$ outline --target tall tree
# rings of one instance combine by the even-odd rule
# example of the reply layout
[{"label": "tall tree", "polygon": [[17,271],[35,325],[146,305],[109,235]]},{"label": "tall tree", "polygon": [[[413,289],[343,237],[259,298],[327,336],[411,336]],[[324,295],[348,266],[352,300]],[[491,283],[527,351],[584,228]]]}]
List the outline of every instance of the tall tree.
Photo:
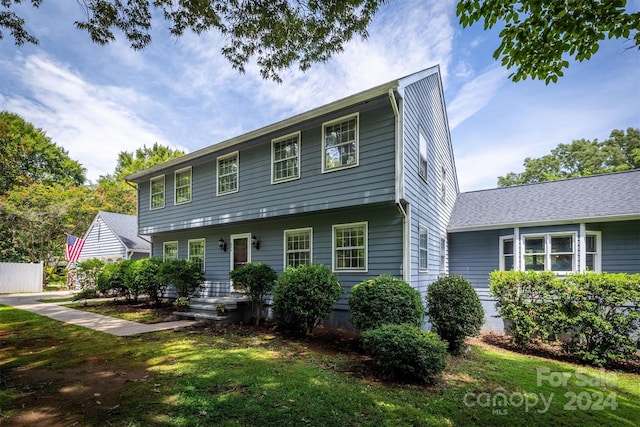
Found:
[{"label": "tall tree", "polygon": [[640,49],[640,12],[628,12],[626,0],[459,0],[456,11],[461,24],[465,27],[483,20],[485,29],[490,29],[499,24],[505,26],[500,32],[501,43],[493,55],[496,60],[500,60],[502,65],[516,70],[509,76],[515,82],[528,77],[544,80],[547,84],[563,76],[563,69],[568,68],[567,55],[579,61],[587,60],[598,51],[600,42],[606,38],[633,38],[636,49]]},{"label": "tall tree", "polygon": [[580,139],[574,141],[570,144],[560,144],[547,155],[537,158],[526,158],[524,162],[525,170],[520,173],[511,172],[504,176],[498,177],[498,183],[500,187],[586,176],[640,168],[640,129],[628,128],[626,134],[621,130],[612,131],[609,138],[604,141]]},{"label": "tall tree", "polygon": [[51,141],[44,131],[35,127],[17,115],[9,112],[0,112],[0,195],[5,193],[14,186],[27,186],[34,183],[48,184],[57,183],[65,185],[76,185],[85,183],[85,170],[80,163],[70,158],[66,150]]},{"label": "tall tree", "polygon": [[[300,69],[305,70],[314,62],[326,61],[332,54],[343,50],[343,45],[355,36],[367,37],[366,29],[379,7],[386,0],[351,0],[347,1],[325,0],[292,1],[286,0],[254,0],[250,1],[230,0],[190,1],[160,0],[77,0],[86,15],[86,20],[74,22],[76,27],[87,32],[94,42],[104,44],[114,41],[116,31],[123,33],[133,49],[142,49],[150,43],[153,17],[163,16],[172,35],[180,36],[189,30],[198,34],[214,29],[222,34],[227,41],[220,52],[236,69],[243,71],[249,60],[255,58],[263,77],[280,81],[278,72],[297,63]],[[0,4],[9,10],[0,14],[0,28],[4,27],[10,31],[18,45],[37,42],[37,38],[26,30],[24,20],[9,9],[14,2],[20,4],[21,0],[2,0]],[[31,4],[37,8],[43,0],[31,0]]]}]

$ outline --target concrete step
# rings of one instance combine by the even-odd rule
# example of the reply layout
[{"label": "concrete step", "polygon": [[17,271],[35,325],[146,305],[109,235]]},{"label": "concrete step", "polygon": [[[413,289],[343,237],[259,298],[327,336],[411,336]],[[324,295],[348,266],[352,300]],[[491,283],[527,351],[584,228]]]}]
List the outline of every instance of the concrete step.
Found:
[{"label": "concrete step", "polygon": [[203,319],[215,321],[219,321],[223,322],[225,321],[229,321],[229,316],[219,316],[214,313],[208,313],[189,311],[184,312],[180,312],[176,311],[177,312],[173,312],[173,315],[180,317],[198,319]]},{"label": "concrete step", "polygon": [[[217,308],[217,304],[197,303],[191,302],[188,306],[190,311],[211,311],[215,312]],[[225,303],[225,308],[226,306],[227,311],[234,311],[238,309],[237,304]]]},{"label": "concrete step", "polygon": [[246,297],[193,297],[190,302],[198,303],[211,304],[215,305],[220,303],[225,304],[233,304],[237,305],[238,302],[251,302],[250,298]]}]

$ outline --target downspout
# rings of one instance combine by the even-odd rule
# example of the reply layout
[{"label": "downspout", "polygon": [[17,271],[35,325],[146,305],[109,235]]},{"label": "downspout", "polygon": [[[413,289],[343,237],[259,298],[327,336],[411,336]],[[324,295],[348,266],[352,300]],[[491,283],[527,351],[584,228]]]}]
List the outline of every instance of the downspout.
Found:
[{"label": "downspout", "polygon": [[402,243],[402,264],[403,280],[411,284],[410,244],[409,227],[409,216],[405,207],[403,177],[403,151],[401,143],[402,142],[401,121],[401,114],[395,96],[394,89],[389,89],[389,97],[394,115],[395,137],[395,200],[396,206],[401,215],[403,220],[402,233],[403,238]]}]

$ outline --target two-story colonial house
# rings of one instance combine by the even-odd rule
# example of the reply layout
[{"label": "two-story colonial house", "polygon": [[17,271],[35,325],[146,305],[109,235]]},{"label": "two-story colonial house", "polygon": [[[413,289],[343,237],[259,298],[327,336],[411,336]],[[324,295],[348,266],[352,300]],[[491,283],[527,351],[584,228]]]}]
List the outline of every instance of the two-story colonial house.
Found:
[{"label": "two-story colonial house", "polygon": [[347,299],[351,287],[365,279],[385,273],[400,277],[424,294],[429,283],[448,270],[447,247],[447,226],[458,191],[458,187],[440,73],[437,66],[370,89],[130,175],[126,179],[137,184],[139,233],[152,238],[152,255],[164,258],[187,258],[200,262],[206,275],[207,296],[224,296],[234,291],[228,273],[248,262],[263,262],[279,272],[287,267],[308,263],[318,263],[330,266],[340,279],[345,291],[329,322],[334,325],[348,324]]}]

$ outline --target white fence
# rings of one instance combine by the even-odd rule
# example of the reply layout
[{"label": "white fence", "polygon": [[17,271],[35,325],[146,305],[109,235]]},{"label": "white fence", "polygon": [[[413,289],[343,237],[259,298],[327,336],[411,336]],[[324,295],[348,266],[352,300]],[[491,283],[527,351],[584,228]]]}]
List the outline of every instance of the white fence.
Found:
[{"label": "white fence", "polygon": [[0,294],[6,293],[27,292],[42,292],[43,288],[43,262],[39,263],[0,263]]}]

